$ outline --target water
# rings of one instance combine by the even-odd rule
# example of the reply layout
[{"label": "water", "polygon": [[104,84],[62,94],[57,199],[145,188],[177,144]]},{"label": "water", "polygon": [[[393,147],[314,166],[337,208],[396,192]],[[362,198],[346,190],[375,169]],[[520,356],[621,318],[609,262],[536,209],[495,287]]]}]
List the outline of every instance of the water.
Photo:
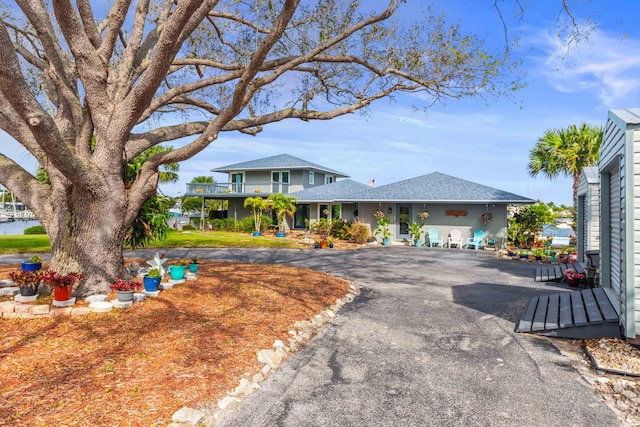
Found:
[{"label": "water", "polygon": [[570,236],[576,237],[575,231],[571,228],[559,228],[554,225],[545,225],[542,232],[541,237],[546,239],[552,233],[553,237],[551,245],[554,246],[567,246],[571,244]]},{"label": "water", "polygon": [[574,236],[576,235],[575,231],[571,228],[558,228],[554,225],[543,225],[542,237],[547,237],[551,233],[555,237],[564,237],[568,238],[570,236]]},{"label": "water", "polygon": [[39,220],[16,220],[12,222],[0,222],[0,235],[24,235],[24,229],[41,224]]}]

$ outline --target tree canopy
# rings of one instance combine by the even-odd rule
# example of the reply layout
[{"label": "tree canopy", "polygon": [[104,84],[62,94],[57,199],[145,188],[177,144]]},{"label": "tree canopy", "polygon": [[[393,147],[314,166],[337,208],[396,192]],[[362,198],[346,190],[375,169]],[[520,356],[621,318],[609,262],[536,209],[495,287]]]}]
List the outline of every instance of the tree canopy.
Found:
[{"label": "tree canopy", "polygon": [[[52,269],[85,272],[93,291],[105,289],[114,278],[125,274],[121,250],[125,235],[145,201],[156,192],[163,165],[176,164],[201,152],[227,131],[257,135],[268,124],[288,119],[327,120],[367,108],[373,102],[401,92],[421,95],[415,99],[427,106],[440,99],[502,95],[520,87],[509,72],[518,64],[510,60],[510,50],[487,51],[481,37],[465,33],[432,8],[413,25],[401,27],[393,16],[402,5],[396,0],[389,0],[384,7],[368,2],[341,0],[256,0],[242,3],[235,0],[112,1],[106,13],[89,0],[66,1],[18,0],[6,4],[0,19],[0,127],[36,158],[50,179],[45,184],[8,156],[0,153],[0,182],[18,196],[39,217],[52,242]],[[128,170],[127,163],[143,153],[151,154],[133,170]],[[173,141],[174,149],[165,151],[154,147]]]},{"label": "tree canopy", "polygon": [[573,124],[566,128],[547,130],[530,151],[530,160],[528,164],[529,171],[532,176],[536,176],[541,173],[551,179],[563,175],[573,177],[573,192],[574,208],[577,208],[577,192],[581,174],[583,168],[596,165],[599,157],[600,148],[604,132],[603,127],[594,126],[583,123],[579,126]]}]

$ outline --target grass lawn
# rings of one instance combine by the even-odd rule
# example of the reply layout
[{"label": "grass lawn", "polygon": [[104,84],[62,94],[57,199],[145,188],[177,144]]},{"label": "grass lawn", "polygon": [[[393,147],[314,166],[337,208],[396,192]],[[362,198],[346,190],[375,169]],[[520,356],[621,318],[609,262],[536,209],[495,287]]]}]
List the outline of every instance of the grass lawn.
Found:
[{"label": "grass lawn", "polygon": [[[271,349],[275,339],[287,342],[288,332],[296,321],[310,318],[345,295],[348,290],[347,282],[319,272],[284,266],[205,261],[200,264],[198,279],[161,292],[159,298],[151,298],[128,309],[115,309],[108,313],[29,319],[0,318],[2,337],[0,341],[0,425],[59,426],[149,426],[170,424],[172,414],[183,406],[199,408],[210,406],[238,385],[240,379],[257,373],[260,367],[255,353],[262,349]],[[1,279],[20,265],[0,266]],[[202,238],[198,233],[182,234],[195,240]],[[41,297],[38,303],[51,303],[51,297]]]},{"label": "grass lawn", "polygon": [[[260,237],[254,237],[247,233],[225,232],[177,231],[171,230],[166,241],[162,242],[155,242],[148,247],[153,248],[173,248],[190,247],[194,248],[238,247],[263,247],[296,248],[301,247],[300,239],[290,238],[277,238],[273,235],[267,234]],[[0,237],[0,254],[37,253],[49,252],[51,248],[48,237],[44,235],[7,235]]]}]

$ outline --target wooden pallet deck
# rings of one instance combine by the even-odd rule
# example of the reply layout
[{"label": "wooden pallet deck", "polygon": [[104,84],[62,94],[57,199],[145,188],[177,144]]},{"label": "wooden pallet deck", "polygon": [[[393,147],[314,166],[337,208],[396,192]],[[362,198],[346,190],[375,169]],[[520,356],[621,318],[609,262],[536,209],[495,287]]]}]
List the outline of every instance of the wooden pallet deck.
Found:
[{"label": "wooden pallet deck", "polygon": [[541,335],[578,339],[587,339],[607,337],[620,337],[619,317],[602,287],[578,291],[538,296],[530,299],[520,320],[516,326],[515,331],[523,333],[533,333]]},{"label": "wooden pallet deck", "polygon": [[578,262],[568,263],[550,265],[536,268],[535,277],[535,282],[556,281],[560,281],[562,280],[567,269],[571,268],[577,273],[586,274],[584,267]]}]

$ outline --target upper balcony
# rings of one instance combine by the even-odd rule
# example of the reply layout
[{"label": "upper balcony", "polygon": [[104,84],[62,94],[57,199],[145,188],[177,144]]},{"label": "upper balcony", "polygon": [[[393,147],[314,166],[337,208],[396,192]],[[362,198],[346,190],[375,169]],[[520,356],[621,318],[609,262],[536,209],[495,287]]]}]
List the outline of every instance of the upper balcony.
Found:
[{"label": "upper balcony", "polygon": [[276,182],[263,182],[261,183],[253,183],[249,184],[245,183],[188,183],[186,189],[185,196],[190,197],[217,196],[216,199],[227,194],[234,194],[239,195],[256,194],[267,193],[265,194],[279,193],[288,194],[289,190],[289,184]]}]

